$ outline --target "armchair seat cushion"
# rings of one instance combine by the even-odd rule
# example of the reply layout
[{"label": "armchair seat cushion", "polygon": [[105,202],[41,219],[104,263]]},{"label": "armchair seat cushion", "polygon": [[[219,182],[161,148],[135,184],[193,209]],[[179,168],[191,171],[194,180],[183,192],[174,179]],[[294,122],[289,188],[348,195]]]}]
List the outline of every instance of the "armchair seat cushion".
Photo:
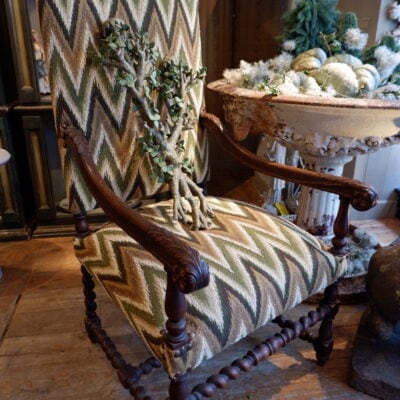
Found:
[{"label": "armchair seat cushion", "polygon": [[208,198],[215,213],[212,229],[205,231],[192,231],[172,219],[172,201],[166,201],[143,207],[140,212],[156,224],[166,228],[199,252],[210,267],[210,283],[206,288],[187,295],[188,305],[188,330],[192,340],[192,348],[175,358],[174,352],[165,346],[163,339],[166,316],[163,310],[166,282],[166,275],[162,264],[115,224],[109,223],[87,237],[75,239],[75,250],[80,261],[101,284],[117,304],[157,358],[161,361],[171,377],[193,368],[222,350],[338,279],[344,271],[345,263],[324,250],[317,239],[292,223],[272,215],[257,207],[225,199]]}]

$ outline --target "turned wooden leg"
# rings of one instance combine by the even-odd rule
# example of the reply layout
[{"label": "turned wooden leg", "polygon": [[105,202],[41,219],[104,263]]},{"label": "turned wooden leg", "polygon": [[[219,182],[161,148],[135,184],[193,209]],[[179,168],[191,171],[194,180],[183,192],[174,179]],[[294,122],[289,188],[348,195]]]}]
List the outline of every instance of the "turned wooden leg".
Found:
[{"label": "turned wooden leg", "polygon": [[323,319],[320,326],[319,330],[319,334],[314,343],[314,348],[316,352],[316,356],[318,365],[323,366],[328,360],[333,347],[333,321],[337,313],[339,308],[338,289],[338,284],[336,283],[326,288],[323,299],[321,302],[321,306],[326,305],[330,308],[330,312]]},{"label": "turned wooden leg", "polygon": [[185,400],[189,394],[190,390],[187,384],[187,376],[186,374],[184,375],[178,375],[175,379],[171,379],[171,381],[169,387],[169,400]]},{"label": "turned wooden leg", "polygon": [[[150,374],[154,368],[161,368],[161,363],[152,356],[144,362],[136,366],[127,363],[120,353],[118,352],[114,343],[102,327],[100,319],[96,313],[97,305],[95,301],[96,295],[94,291],[95,284],[92,277],[83,265],[81,268],[82,276],[82,280],[84,287],[85,305],[86,311],[85,328],[92,343],[98,343],[101,347],[111,364],[117,371],[120,382],[128,390],[135,400],[151,400],[151,397],[147,396],[144,386],[136,385],[140,379],[142,375]],[[178,400],[182,397],[176,397]]]},{"label": "turned wooden leg", "polygon": [[95,300],[96,298],[96,294],[94,290],[95,284],[92,277],[83,265],[81,267],[83,289],[85,300],[85,310],[86,314],[85,323],[85,327],[89,337],[92,343],[96,343],[97,341],[95,333],[96,328],[100,328],[101,324],[100,320],[96,313],[97,305]]}]

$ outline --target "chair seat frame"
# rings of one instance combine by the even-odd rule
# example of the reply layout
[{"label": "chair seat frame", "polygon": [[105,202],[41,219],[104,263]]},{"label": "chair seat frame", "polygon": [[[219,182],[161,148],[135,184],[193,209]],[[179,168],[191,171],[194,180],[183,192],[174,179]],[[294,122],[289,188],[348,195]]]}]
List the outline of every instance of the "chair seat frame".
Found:
[{"label": "chair seat frame", "polygon": [[[165,296],[165,310],[167,317],[165,329],[165,341],[167,346],[174,351],[174,356],[179,357],[182,351],[190,350],[191,344],[190,338],[186,330],[186,313],[187,305],[185,295],[209,285],[209,267],[196,251],[169,232],[151,222],[130,207],[113,193],[106,184],[97,170],[90,153],[89,147],[82,131],[76,128],[68,121],[63,121],[58,131],[65,146],[71,150],[87,186],[109,218],[147,250],[163,263],[167,276],[167,286]],[[199,400],[213,396],[218,389],[226,387],[230,380],[237,379],[242,373],[250,370],[296,338],[310,342],[314,347],[318,364],[323,366],[328,359],[333,346],[332,324],[339,307],[337,282],[326,288],[323,298],[315,311],[311,311],[296,322],[287,320],[280,316],[273,320],[282,330],[268,338],[241,357],[226,366],[203,382],[190,389],[187,383],[187,374],[177,376],[171,379],[169,387],[169,400]],[[359,211],[364,211],[373,207],[377,200],[377,194],[369,185],[347,178],[324,174],[275,163],[254,155],[234,141],[216,116],[203,112],[200,118],[200,124],[220,139],[223,146],[245,165],[253,169],[281,179],[337,194],[341,200],[334,226],[334,233],[332,253],[338,256],[346,255],[347,236],[349,231],[348,212],[350,204]],[[82,272],[86,311],[85,326],[91,342],[99,344],[115,369],[122,384],[136,400],[151,400],[143,386],[139,385],[140,377],[148,374],[155,368],[161,367],[161,363],[153,356],[137,366],[127,363],[103,328],[99,317],[96,312],[96,295],[94,290],[95,284],[89,272],[82,265]],[[77,237],[84,237],[91,234],[85,213],[75,215]],[[321,322],[317,336],[312,335],[308,329]]]}]

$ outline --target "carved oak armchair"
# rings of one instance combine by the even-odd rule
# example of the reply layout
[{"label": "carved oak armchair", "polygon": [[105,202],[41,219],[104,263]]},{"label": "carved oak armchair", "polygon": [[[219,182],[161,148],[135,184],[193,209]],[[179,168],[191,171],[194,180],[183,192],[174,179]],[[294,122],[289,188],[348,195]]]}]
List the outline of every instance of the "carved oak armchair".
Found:
[{"label": "carved oak armchair", "polygon": [[[162,187],[150,177],[150,164],[134,157],[140,125],[130,110],[130,99],[123,90],[114,88],[113,75],[86,61],[88,51],[97,46],[100,27],[109,18],[122,18],[133,30],[148,31],[165,56],[184,57],[193,68],[200,65],[200,41],[197,9],[199,1],[187,0],[125,2],[121,0],[89,1],[38,0],[43,40],[49,69],[57,131],[65,148],[62,152],[69,204],[76,221],[75,252],[82,265],[86,313],[85,325],[91,342],[100,344],[123,384],[135,399],[149,399],[139,381],[142,375],[162,366],[170,377],[169,399],[202,399],[210,396],[297,337],[313,343],[319,365],[325,364],[332,349],[332,321],[338,309],[336,280],[344,273],[348,207],[350,203],[358,209],[367,209],[373,206],[376,196],[373,190],[359,182],[275,164],[254,156],[233,142],[216,116],[198,112],[202,103],[202,87],[191,94],[200,125],[188,135],[187,152],[194,159],[196,180],[203,181],[207,173],[207,144],[203,128],[223,138],[224,144],[247,165],[264,173],[340,194],[341,205],[335,227],[334,247],[329,252],[312,236],[290,223],[251,205],[220,198],[208,198],[215,212],[212,229],[194,232],[172,219],[172,201],[166,200],[133,210],[125,200],[156,194]],[[96,310],[95,282],[103,286],[154,355],[139,366],[131,366],[122,357],[103,328]],[[281,328],[279,332],[192,389],[186,383],[187,376],[197,366],[269,321],[273,321]],[[294,322],[285,319],[282,314],[313,294],[325,289],[325,295],[318,309]],[[94,232],[89,229],[85,213],[99,205],[112,220]],[[322,320],[317,337],[309,334],[309,328]]]}]

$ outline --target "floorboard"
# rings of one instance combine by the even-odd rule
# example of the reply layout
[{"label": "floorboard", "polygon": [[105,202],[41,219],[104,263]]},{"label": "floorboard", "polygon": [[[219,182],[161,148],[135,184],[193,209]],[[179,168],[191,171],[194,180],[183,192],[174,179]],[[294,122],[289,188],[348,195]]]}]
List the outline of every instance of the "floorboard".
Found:
[{"label": "floorboard", "polygon": [[[72,237],[61,237],[0,244],[0,261],[5,275],[0,282],[0,400],[127,400],[132,398],[121,386],[114,371],[98,346],[92,345],[88,339],[83,325],[84,313],[82,298],[80,267],[73,254]],[[335,323],[335,347],[330,360],[323,369],[316,365],[310,344],[297,340],[241,379],[233,383],[214,398],[228,400],[267,400],[271,399],[310,400],[367,400],[373,398],[356,391],[348,386],[353,341],[365,304],[342,306]],[[105,327],[119,349],[131,363],[137,363],[148,357],[149,353],[131,329],[124,317],[114,306],[103,290],[98,290],[99,310]],[[218,371],[221,364],[225,365],[276,331],[276,327],[268,325],[196,369],[191,380],[192,385],[204,380],[211,374]],[[400,235],[399,219],[384,220],[356,221],[352,224],[373,231],[384,245],[389,244]],[[261,205],[263,200],[250,180],[225,195],[229,197]],[[144,379],[150,381],[154,387],[153,394],[156,399],[165,399],[168,379],[162,371],[156,371]],[[299,314],[307,313],[309,306],[302,303],[293,311]]]},{"label": "floorboard", "polygon": [[[82,301],[79,265],[73,256],[72,241],[68,236],[60,238],[34,239],[30,241],[0,244],[0,257],[3,267],[4,277],[0,284],[0,400],[92,400],[119,400],[130,399],[129,395],[120,385],[115,374],[100,349],[88,341],[83,325],[84,311]],[[364,400],[373,398],[355,391],[347,385],[353,339],[364,305],[343,306],[337,319],[335,332],[336,346],[330,361],[325,367],[321,368],[314,363],[313,352],[308,344],[298,340],[247,375],[247,379],[235,382],[215,398],[229,400],[246,399],[253,400],[276,399],[343,399]],[[108,299],[104,292],[100,292],[101,305],[100,310],[106,327],[113,336],[118,347],[133,362],[141,361],[148,353],[126,322],[124,318]],[[196,370],[193,383],[205,378],[212,372],[217,372],[221,361],[225,363],[247,351],[249,347],[273,332],[271,327],[267,326]],[[162,399],[167,396],[163,388],[169,380],[160,370],[145,379],[155,382],[154,397]],[[307,311],[308,305],[300,305],[297,311]]]}]

